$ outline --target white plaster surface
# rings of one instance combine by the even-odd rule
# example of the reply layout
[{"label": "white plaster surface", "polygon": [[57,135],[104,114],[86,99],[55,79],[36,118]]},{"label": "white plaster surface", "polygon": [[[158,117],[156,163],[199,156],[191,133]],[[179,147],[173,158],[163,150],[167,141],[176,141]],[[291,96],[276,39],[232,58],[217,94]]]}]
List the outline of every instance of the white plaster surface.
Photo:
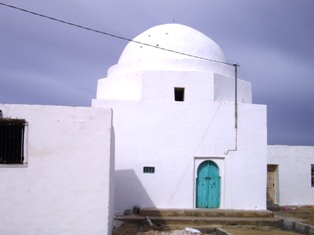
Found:
[{"label": "white plaster surface", "polygon": [[[231,77],[227,77],[219,75],[220,74],[215,74],[214,81],[214,100],[217,101],[222,101],[234,102],[235,98],[235,76]],[[237,102],[240,103],[252,103],[252,94],[251,83],[243,80],[237,79]]]},{"label": "white plaster surface", "polygon": [[[144,207],[171,208],[194,208],[195,193],[194,158],[224,158],[221,178],[224,182],[221,195],[221,208],[232,209],[265,209],[266,181],[266,113],[265,106],[244,104],[239,105],[239,117],[238,150],[225,155],[226,150],[235,148],[234,109],[234,104],[219,103],[191,104],[171,101],[167,103],[149,102],[104,101],[101,105],[113,107],[114,113],[116,172],[115,211],[122,211],[137,205]],[[143,174],[143,166],[152,166],[156,168],[154,174]],[[97,106],[101,103],[98,99]]]},{"label": "white plaster surface", "polygon": [[314,146],[296,146],[274,145],[269,145],[268,148],[268,157],[267,164],[271,164],[278,165],[278,188],[277,203],[280,205],[314,205],[314,187],[311,187],[311,164],[314,164]]},{"label": "white plaster surface", "polygon": [[[97,95],[97,100],[121,100],[170,101],[173,99],[174,93],[174,87],[181,87],[185,88],[185,102],[190,103],[197,103],[207,101],[230,102],[234,102],[235,96],[235,77],[226,77],[212,72],[194,71],[158,70],[160,71],[140,71],[128,74],[123,74],[116,76],[111,76],[104,78],[98,80]],[[252,103],[251,83],[238,79],[238,96],[238,103]]]},{"label": "white plaster surface", "polygon": [[4,117],[17,118],[24,118],[28,123],[28,162],[26,167],[0,167],[0,213],[1,217],[0,228],[1,234],[9,235],[26,234],[38,235],[73,234],[111,234],[113,210],[113,172],[114,166],[113,153],[111,147],[111,109],[51,106],[27,105],[0,105]]}]

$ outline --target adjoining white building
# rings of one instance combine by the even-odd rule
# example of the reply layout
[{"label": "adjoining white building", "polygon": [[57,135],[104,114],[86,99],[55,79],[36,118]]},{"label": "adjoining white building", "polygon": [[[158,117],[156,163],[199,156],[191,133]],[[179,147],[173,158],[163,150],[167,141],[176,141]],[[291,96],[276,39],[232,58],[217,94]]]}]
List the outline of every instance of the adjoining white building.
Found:
[{"label": "adjoining white building", "polygon": [[[86,234],[96,235],[111,234],[112,229],[113,207],[114,153],[112,135],[111,137],[112,117],[111,109],[105,109],[82,107],[65,107],[59,106],[0,104],[4,120],[0,118],[0,214],[1,218],[0,227],[1,234],[9,235],[24,234],[30,235],[37,234],[53,235],[58,234]],[[19,124],[25,120],[25,126]],[[15,125],[16,119],[19,119],[17,125]]]},{"label": "adjoining white building", "polygon": [[314,146],[295,146],[271,145],[268,148],[267,172],[268,176],[267,178],[268,182],[267,189],[267,200],[271,203],[282,205],[314,205]]},{"label": "adjoining white building", "polygon": [[109,107],[113,109],[113,123],[115,134],[116,187],[115,194],[115,211],[122,211],[133,206],[165,208],[214,208],[237,209],[266,209],[266,187],[267,137],[266,106],[252,104],[251,83],[238,79],[238,105],[236,114],[235,101],[235,67],[227,64],[223,52],[217,44],[205,35],[187,26],[176,24],[167,24],[154,27],[137,36],[134,40],[155,46],[210,59],[212,62],[131,42],[125,48],[117,64],[108,69],[108,77],[98,80],[97,98],[92,101],[92,107]]}]

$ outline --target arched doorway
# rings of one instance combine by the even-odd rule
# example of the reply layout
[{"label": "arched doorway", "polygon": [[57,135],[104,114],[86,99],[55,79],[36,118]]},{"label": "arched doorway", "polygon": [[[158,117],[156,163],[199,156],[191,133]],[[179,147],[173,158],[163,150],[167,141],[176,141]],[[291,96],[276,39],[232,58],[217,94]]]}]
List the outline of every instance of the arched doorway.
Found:
[{"label": "arched doorway", "polygon": [[197,170],[196,189],[196,207],[199,208],[219,208],[220,204],[220,182],[219,169],[217,165],[212,161],[207,160],[209,161],[205,161],[200,164]]}]

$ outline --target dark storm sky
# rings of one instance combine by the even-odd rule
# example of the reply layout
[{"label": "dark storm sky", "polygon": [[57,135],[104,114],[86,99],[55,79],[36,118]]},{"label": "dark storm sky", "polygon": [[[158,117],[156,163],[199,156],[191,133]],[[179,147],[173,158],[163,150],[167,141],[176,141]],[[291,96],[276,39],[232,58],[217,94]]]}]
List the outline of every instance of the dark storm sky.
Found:
[{"label": "dark storm sky", "polygon": [[[228,63],[240,63],[239,78],[252,82],[254,103],[268,105],[268,144],[314,145],[314,1],[310,0],[193,0],[158,0],[92,0],[88,1],[78,0],[61,1],[35,0],[24,1],[12,0],[0,0],[0,2],[5,3],[99,30],[129,38],[133,38],[149,28],[160,24],[176,22],[195,28],[208,36],[218,43],[225,53]],[[63,24],[35,16],[0,5],[0,103],[15,103],[56,105],[89,106],[96,93],[97,80],[106,76],[107,69],[117,61],[127,42]]]}]

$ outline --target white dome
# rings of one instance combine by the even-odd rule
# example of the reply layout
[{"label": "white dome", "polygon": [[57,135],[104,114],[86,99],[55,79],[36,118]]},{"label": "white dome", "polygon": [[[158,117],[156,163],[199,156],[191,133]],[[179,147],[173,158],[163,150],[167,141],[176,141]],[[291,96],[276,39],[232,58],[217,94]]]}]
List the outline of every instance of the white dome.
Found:
[{"label": "white dome", "polygon": [[[224,62],[226,61],[223,53],[219,46],[211,39],[202,33],[190,27],[178,24],[165,24],[150,28],[133,39],[136,41],[152,45],[158,47],[176,51],[212,60]],[[192,58],[183,55],[159,49],[133,42],[129,42],[120,57],[118,64],[151,60],[180,59],[187,59]]]},{"label": "white dome", "polygon": [[[192,28],[183,25],[175,24],[167,24],[151,28],[141,34],[134,39],[137,42],[129,42],[125,48],[117,64],[110,67],[107,73],[107,77],[99,80],[97,88],[97,99],[102,100],[135,100],[158,101],[173,101],[174,88],[183,87],[187,89],[186,95],[191,97],[185,100],[194,103],[213,101],[223,101],[232,102],[234,98],[234,80],[235,72],[234,67],[230,64],[226,63],[225,57],[219,46],[212,40],[200,32]],[[251,89],[249,85],[239,82],[238,102],[251,102]],[[167,49],[199,57],[209,59],[206,60],[163,50],[161,49]],[[148,46],[152,45],[156,47]]]}]

